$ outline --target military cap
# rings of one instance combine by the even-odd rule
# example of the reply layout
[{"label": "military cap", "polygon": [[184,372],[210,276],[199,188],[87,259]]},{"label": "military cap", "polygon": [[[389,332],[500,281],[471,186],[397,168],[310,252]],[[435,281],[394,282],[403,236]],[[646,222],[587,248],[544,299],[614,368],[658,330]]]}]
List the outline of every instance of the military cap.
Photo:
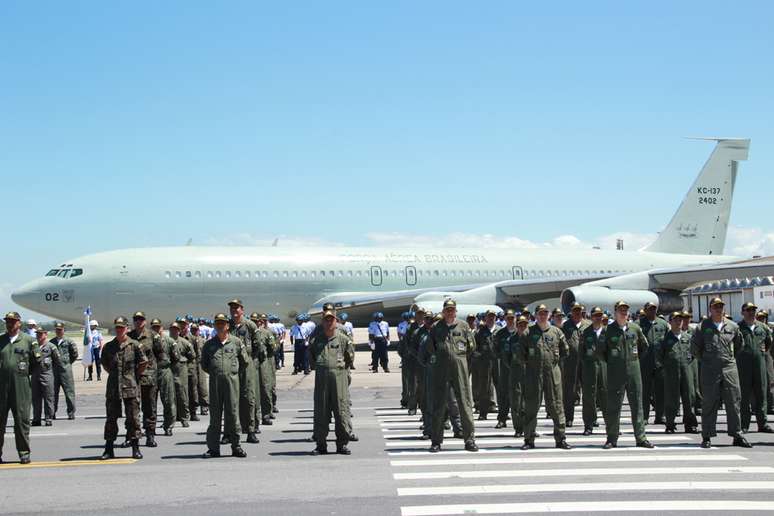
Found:
[{"label": "military cap", "polygon": [[439,313],[434,315],[434,320],[439,321],[443,319],[443,317],[441,313]]},{"label": "military cap", "polygon": [[555,315],[559,315],[564,316],[565,315],[563,311],[559,308],[558,307],[553,310],[552,315],[557,316]]},{"label": "military cap", "polygon": [[614,306],[614,310],[617,310],[622,307],[630,308],[630,305],[626,302],[622,300],[620,300],[616,302]]},{"label": "military cap", "polygon": [[199,329],[199,327],[197,323],[192,323],[190,327],[191,331],[195,331]]},{"label": "military cap", "polygon": [[37,326],[35,330],[36,333],[46,333],[49,331],[41,326]]},{"label": "military cap", "polygon": [[268,320],[268,315],[264,313],[258,313],[258,319],[261,320]]},{"label": "military cap", "polygon": [[670,314],[670,320],[678,318],[682,318],[685,317],[684,312],[680,311],[675,311]]},{"label": "military cap", "polygon": [[55,329],[64,329],[65,326],[64,325],[62,322],[56,322],[54,326]]},{"label": "military cap", "polygon": [[725,302],[720,298],[719,297],[715,297],[710,301],[709,305],[710,307],[717,306],[725,306]]},{"label": "military cap", "polygon": [[219,313],[214,316],[214,321],[215,323],[220,322],[228,322],[230,321],[229,317],[222,313]]},{"label": "military cap", "polygon": [[764,311],[765,310],[761,310],[757,312],[756,317],[757,318],[768,318],[769,315],[768,312]]},{"label": "military cap", "polygon": [[491,315],[496,316],[497,314],[494,310],[490,309],[487,309],[485,313],[485,316],[487,316]]},{"label": "military cap", "polygon": [[425,313],[426,315],[427,311],[424,307],[417,307],[414,314]]},{"label": "military cap", "polygon": [[443,309],[450,308],[448,307],[456,308],[457,304],[456,303],[453,299],[446,299],[443,304]]},{"label": "military cap", "polygon": [[535,312],[536,314],[544,311],[545,312],[549,312],[549,310],[547,306],[543,304],[539,304],[535,309]]},{"label": "military cap", "polygon": [[641,317],[646,315],[644,309],[639,309],[641,310],[637,310],[639,311],[637,312],[640,317],[641,315]]},{"label": "military cap", "polygon": [[691,319],[692,317],[692,316],[691,312],[687,311],[683,311],[682,314],[683,318]]},{"label": "military cap", "polygon": [[140,311],[134,312],[133,319],[139,319],[137,318],[146,319],[144,312]]},{"label": "military cap", "polygon": [[13,311],[6,313],[4,319],[7,320],[14,320],[21,321],[20,313]]},{"label": "military cap", "polygon": [[178,324],[178,327],[183,326],[188,324],[188,321],[183,317],[178,317],[175,322],[176,323]]},{"label": "military cap", "polygon": [[512,309],[508,309],[505,314],[506,317],[515,317],[515,311]]},{"label": "military cap", "polygon": [[650,302],[646,302],[644,306],[643,307],[644,310],[647,310],[651,308],[657,308],[657,305],[654,303]]},{"label": "military cap", "polygon": [[244,306],[241,300],[237,298],[235,298],[227,302],[228,307],[229,306],[235,305],[237,306],[244,307]]},{"label": "military cap", "polygon": [[743,312],[751,309],[755,310],[758,308],[754,303],[750,302],[746,302],[742,305],[741,310]]},{"label": "military cap", "polygon": [[322,309],[323,312],[330,311],[336,312],[335,311],[335,307],[333,303],[328,302],[323,304]]},{"label": "military cap", "polygon": [[472,313],[469,313],[466,317],[466,319],[476,319],[477,317],[477,315]]},{"label": "military cap", "polygon": [[525,315],[529,315],[530,313],[529,309],[526,307],[525,307],[521,310],[521,314]]},{"label": "military cap", "polygon": [[529,319],[527,317],[523,316],[519,316],[517,320],[517,324],[528,323],[529,323]]},{"label": "military cap", "polygon": [[125,317],[118,316],[120,317],[115,318],[113,323],[115,327],[126,327],[128,326],[128,322]]},{"label": "military cap", "polygon": [[581,305],[581,311],[585,311],[584,312],[586,311],[586,307],[583,305]]},{"label": "military cap", "polygon": [[155,319],[152,319],[150,324],[152,328],[153,327],[158,326],[162,326],[162,325],[161,321],[157,318],[153,318]]},{"label": "military cap", "polygon": [[604,312],[601,307],[597,306],[596,306],[592,308],[591,313],[592,317],[594,315],[604,315]]},{"label": "military cap", "polygon": [[169,327],[170,329],[174,328],[176,329],[180,329],[180,326],[178,322],[172,322]]},{"label": "military cap", "polygon": [[336,312],[333,310],[328,310],[323,313],[323,319],[330,317],[336,318]]},{"label": "military cap", "polygon": [[250,314],[249,318],[252,320],[259,320],[259,314],[256,312],[254,312]]},{"label": "military cap", "polygon": [[582,310],[584,308],[580,303],[576,302],[574,302],[571,306],[570,311],[578,310]]},{"label": "military cap", "polygon": [[434,316],[433,312],[429,310],[425,310],[427,311],[424,311],[424,318],[433,318]]}]

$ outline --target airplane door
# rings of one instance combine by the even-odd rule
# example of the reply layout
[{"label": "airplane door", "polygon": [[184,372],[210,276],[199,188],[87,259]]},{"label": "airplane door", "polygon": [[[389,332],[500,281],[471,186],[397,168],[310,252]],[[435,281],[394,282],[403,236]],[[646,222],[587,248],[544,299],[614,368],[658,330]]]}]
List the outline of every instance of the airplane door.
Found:
[{"label": "airplane door", "polygon": [[417,281],[417,274],[415,266],[407,266],[405,270],[405,274],[407,285],[412,286],[416,285]]},{"label": "airplane door", "polygon": [[523,279],[523,272],[522,267],[518,266],[513,266],[512,269],[512,275],[514,280],[519,280]]},{"label": "airplane door", "polygon": [[382,286],[382,271],[381,267],[377,266],[371,266],[371,282],[373,286]]}]

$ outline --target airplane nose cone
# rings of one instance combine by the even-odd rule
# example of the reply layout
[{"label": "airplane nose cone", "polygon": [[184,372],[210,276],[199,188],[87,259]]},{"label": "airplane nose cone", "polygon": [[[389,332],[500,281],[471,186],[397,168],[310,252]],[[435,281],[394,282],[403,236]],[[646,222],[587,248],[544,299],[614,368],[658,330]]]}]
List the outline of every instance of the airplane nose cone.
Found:
[{"label": "airplane nose cone", "polygon": [[32,287],[29,283],[19,288],[11,293],[11,298],[13,302],[27,309],[34,310],[34,311],[38,309],[40,298],[40,292]]}]

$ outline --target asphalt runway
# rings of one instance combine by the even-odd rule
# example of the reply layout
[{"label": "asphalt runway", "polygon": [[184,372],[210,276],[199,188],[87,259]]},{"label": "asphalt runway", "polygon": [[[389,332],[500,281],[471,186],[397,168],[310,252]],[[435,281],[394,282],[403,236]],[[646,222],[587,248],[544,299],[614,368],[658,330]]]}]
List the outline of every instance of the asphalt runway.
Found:
[{"label": "asphalt runway", "polygon": [[[0,513],[104,514],[278,514],[393,515],[567,513],[629,512],[747,514],[774,512],[774,437],[762,434],[746,434],[755,449],[729,447],[730,438],[722,434],[713,440],[713,450],[699,449],[699,435],[663,434],[663,427],[649,426],[649,438],[658,447],[653,450],[635,449],[630,424],[624,423],[618,450],[603,451],[604,425],[586,438],[578,426],[568,429],[568,442],[576,447],[571,451],[554,450],[550,420],[540,417],[537,450],[519,451],[522,439],[514,439],[512,429],[494,430],[495,420],[475,421],[480,453],[465,452],[462,441],[448,437],[440,454],[426,452],[430,442],[420,439],[419,416],[409,416],[399,407],[400,379],[397,357],[392,358],[392,374],[373,374],[366,371],[367,353],[359,353],[352,388],[354,427],[361,441],[350,444],[352,455],[311,456],[312,400],[313,376],[291,376],[287,369],[280,371],[279,412],[274,425],[261,427],[260,444],[242,444],[249,457],[202,460],[207,417],[185,429],[176,426],[173,437],[158,436],[159,448],[143,448],[144,460],[131,460],[130,449],[117,448],[117,460],[104,462],[97,460],[103,449],[104,397],[96,393],[80,394],[77,420],[57,420],[52,427],[32,428],[32,464],[24,467],[15,462],[0,465]],[[17,461],[11,426],[7,431],[3,459]],[[725,417],[721,415],[719,431],[724,429]]]}]

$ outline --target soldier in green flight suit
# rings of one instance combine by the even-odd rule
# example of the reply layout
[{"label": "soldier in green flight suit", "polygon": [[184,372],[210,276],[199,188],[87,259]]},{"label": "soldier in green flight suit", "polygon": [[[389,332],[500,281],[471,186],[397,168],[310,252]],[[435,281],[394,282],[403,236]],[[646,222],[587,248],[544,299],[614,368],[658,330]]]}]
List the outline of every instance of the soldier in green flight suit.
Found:
[{"label": "soldier in green flight suit", "polygon": [[603,323],[604,311],[599,307],[593,307],[591,311],[591,324],[586,326],[580,336],[579,343],[578,377],[582,382],[582,413],[584,425],[583,435],[587,436],[593,434],[593,427],[598,426],[597,419],[597,406],[601,408],[604,420],[607,412],[607,370],[605,364],[596,352],[600,342],[606,339],[606,328]]},{"label": "soldier in green flight suit", "polygon": [[181,323],[177,321],[169,326],[170,337],[175,341],[175,347],[179,356],[179,360],[172,364],[172,370],[174,377],[177,420],[181,422],[182,427],[189,427],[190,414],[189,410],[188,389],[188,362],[195,361],[195,356],[193,348],[189,341],[180,336],[180,331]]},{"label": "soldier in green flight suit", "polygon": [[541,304],[536,309],[536,323],[530,327],[521,338],[517,358],[525,367],[525,374],[523,382],[525,411],[524,443],[522,450],[534,449],[538,412],[545,395],[546,411],[553,419],[556,448],[571,449],[565,438],[565,415],[563,405],[560,360],[568,354],[566,339],[562,330],[549,323],[549,308]]},{"label": "soldier in green flight suit", "polygon": [[173,436],[173,428],[177,419],[177,403],[175,395],[175,380],[172,365],[179,362],[180,356],[175,341],[167,335],[162,335],[162,322],[158,319],[153,319],[150,324],[152,333],[154,356],[156,360],[157,378],[157,392],[161,399],[163,410],[163,428],[166,436]]},{"label": "soldier in green flight suit", "polygon": [[755,317],[757,308],[752,302],[743,303],[742,310],[743,319],[739,324],[743,345],[736,358],[740,378],[741,400],[741,426],[744,433],[748,431],[752,414],[756,417],[758,432],[767,433],[774,433],[773,429],[767,424],[766,403],[767,375],[765,357],[771,352],[772,338],[769,328],[764,324],[757,321]]},{"label": "soldier in green flight suit", "polygon": [[178,322],[180,329],[180,336],[190,343],[193,354],[193,359],[189,359],[187,363],[187,391],[189,420],[194,421],[200,420],[197,414],[197,409],[199,405],[198,392],[198,375],[201,347],[203,340],[191,332],[191,326],[187,319],[181,318]]},{"label": "soldier in green flight suit", "polygon": [[427,341],[427,351],[429,358],[430,380],[428,384],[432,406],[431,444],[430,452],[440,452],[444,434],[444,427],[447,411],[447,404],[442,401],[448,398],[449,386],[453,389],[460,413],[465,450],[477,453],[478,447],[475,442],[475,434],[470,385],[468,378],[467,356],[475,349],[475,341],[472,331],[466,322],[457,319],[456,302],[450,298],[443,302],[442,317],[430,330]]},{"label": "soldier in green flight suit", "polygon": [[32,393],[33,415],[31,426],[40,426],[42,411],[45,416],[45,426],[52,426],[52,420],[54,416],[54,369],[60,366],[59,349],[47,340],[48,333],[45,328],[38,326],[35,331],[39,351],[41,355],[40,359],[37,363],[33,363],[32,374]]},{"label": "soldier in green flight suit", "polygon": [[737,324],[724,317],[725,302],[719,298],[713,298],[710,302],[710,317],[703,320],[692,336],[692,354],[701,361],[701,381],[703,397],[702,418],[702,448],[711,448],[711,437],[716,436],[716,428],[717,412],[722,398],[726,411],[728,435],[733,438],[732,445],[747,448],[752,447],[741,434],[740,411],[740,399],[741,395],[738,371],[735,358],[742,348],[742,336]]},{"label": "soldier in green flight suit", "polygon": [[312,454],[327,454],[327,438],[331,415],[334,419],[336,442],[336,453],[346,455],[352,454],[347,445],[350,439],[351,428],[349,402],[348,370],[354,363],[354,347],[350,338],[342,331],[338,331],[336,313],[330,309],[323,312],[322,329],[314,332],[310,339],[309,350],[315,373],[314,402],[314,434],[317,445]]},{"label": "soldier in green flight suit", "polygon": [[419,307],[415,310],[415,315],[414,320],[409,323],[404,340],[404,352],[402,360],[403,367],[406,371],[406,396],[408,415],[416,415],[417,411],[417,407],[422,405],[422,401],[418,394],[418,389],[423,381],[421,377],[421,370],[418,360],[418,342],[415,338],[416,332],[422,327],[426,313],[425,308]]},{"label": "soldier in green flight suit", "polygon": [[128,336],[128,321],[123,317],[119,317],[114,320],[115,338],[104,345],[101,354],[102,367],[109,373],[106,385],[106,418],[104,431],[105,447],[101,460],[114,459],[114,442],[118,434],[117,419],[121,417],[123,405],[127,434],[132,447],[132,458],[143,459],[139,446],[139,439],[142,434],[140,419],[140,381],[148,362],[140,344]]},{"label": "soldier in green flight suit", "polygon": [[629,320],[629,304],[624,301],[618,301],[614,307],[615,313],[614,320],[609,323],[606,329],[605,339],[597,343],[597,355],[606,365],[608,385],[606,431],[607,429],[607,440],[602,449],[616,448],[620,432],[620,415],[625,393],[629,403],[633,428],[637,447],[648,448],[654,447],[647,439],[645,432],[645,423],[643,415],[642,388],[639,356],[647,350],[648,342],[640,327]]},{"label": "soldier in green flight suit", "polygon": [[489,412],[495,410],[494,402],[493,383],[496,377],[496,368],[497,360],[495,352],[495,333],[498,329],[495,324],[496,314],[493,310],[487,310],[484,317],[484,321],[474,333],[475,343],[475,348],[471,355],[471,376],[474,408],[478,408],[479,414],[478,420],[486,420]]},{"label": "soldier in green flight suit", "polygon": [[[138,342],[147,362],[140,379],[140,404],[142,412],[142,421],[146,439],[146,447],[156,447],[155,436],[157,417],[158,381],[157,374],[157,361],[153,346],[153,341],[151,333],[146,327],[146,315],[141,311],[136,311],[133,316],[133,329],[128,332],[128,338]],[[131,440],[131,436],[127,435],[124,447],[128,446]]]},{"label": "soldier in green flight suit", "polygon": [[646,425],[648,421],[651,404],[655,409],[655,417],[654,424],[664,424],[664,391],[663,376],[660,364],[657,363],[656,358],[658,348],[670,326],[661,318],[657,316],[657,305],[649,302],[643,306],[644,315],[640,320],[640,326],[649,344],[648,349],[640,358],[640,363],[642,383],[644,418]]},{"label": "soldier in green flight suit", "polygon": [[75,342],[69,339],[64,336],[64,324],[58,321],[55,325],[55,336],[50,342],[59,349],[60,365],[54,369],[55,380],[54,391],[54,419],[56,419],[56,412],[58,411],[60,390],[64,390],[68,419],[74,420],[76,410],[74,381],[72,369],[72,364],[78,359],[78,348]]},{"label": "soldier in green flight suit", "polygon": [[695,403],[695,392],[694,388],[691,347],[691,333],[682,330],[683,314],[682,310],[671,313],[669,322],[670,328],[656,350],[656,362],[662,366],[665,391],[664,404],[665,402],[666,433],[676,433],[675,422],[681,400],[683,409],[683,424],[686,433],[697,433],[697,419],[693,412]]},{"label": "soldier in green flight suit", "polygon": [[4,318],[7,331],[0,336],[0,463],[2,463],[2,452],[8,415],[9,410],[14,417],[14,427],[15,441],[21,464],[30,464],[30,424],[31,390],[30,376],[33,366],[39,361],[41,357],[36,340],[21,331],[21,318],[18,312],[7,312]]},{"label": "soldier in green flight suit", "polygon": [[214,316],[215,335],[205,343],[202,349],[201,367],[208,374],[209,384],[210,419],[206,437],[207,447],[204,458],[220,457],[220,446],[221,424],[223,424],[223,434],[232,447],[232,456],[243,458],[247,456],[239,444],[238,416],[240,392],[239,374],[250,361],[241,338],[230,333],[230,320],[225,314],[219,313]]},{"label": "soldier in green flight suit", "polygon": [[253,362],[258,374],[258,381],[256,385],[256,416],[257,420],[261,420],[263,425],[273,425],[273,420],[271,393],[271,387],[272,377],[271,370],[274,364],[273,358],[273,347],[274,343],[273,333],[265,327],[267,320],[267,315],[255,312],[250,315],[250,320],[257,326],[257,341],[258,345],[253,354]]},{"label": "soldier in green flight suit", "polygon": [[524,380],[526,372],[524,362],[520,357],[522,350],[520,340],[525,336],[529,326],[529,318],[521,314],[516,321],[515,326],[515,332],[511,333],[508,329],[503,330],[508,332],[507,340],[510,350],[511,359],[510,364],[509,387],[509,395],[511,407],[511,414],[514,431],[514,437],[518,438],[524,436],[525,413],[524,396]]},{"label": "soldier in green flight suit", "polygon": [[505,319],[506,325],[498,330],[495,335],[494,348],[497,364],[496,390],[498,405],[498,422],[495,427],[497,429],[506,428],[508,416],[511,409],[511,404],[510,400],[511,394],[510,378],[511,374],[512,346],[511,337],[516,335],[515,311],[509,308],[505,314]]},{"label": "soldier in green flight suit", "polygon": [[[766,357],[767,377],[766,401],[767,409],[767,415],[774,415],[774,345]],[[774,332],[774,327],[768,321],[768,311],[762,310],[755,315],[757,320],[768,327],[770,331]]]},{"label": "soldier in green flight suit", "polygon": [[232,299],[228,304],[231,316],[230,327],[230,332],[241,339],[246,352],[250,359],[240,371],[240,400],[239,404],[240,424],[242,432],[247,434],[247,443],[258,443],[259,424],[260,420],[255,418],[257,400],[256,395],[256,386],[258,382],[258,372],[253,361],[253,355],[259,348],[257,326],[244,316],[244,307],[241,299]]},{"label": "soldier in green flight suit", "polygon": [[[693,410],[694,415],[699,416],[701,415],[702,396],[700,386],[700,361],[694,357],[691,363],[691,368],[693,388],[695,394],[695,398]],[[682,313],[682,331],[688,333],[692,337],[694,330],[691,324],[693,316],[691,311],[684,311]],[[691,355],[693,357],[692,352]]]},{"label": "soldier in green flight suit", "polygon": [[579,352],[581,334],[591,324],[588,320],[583,318],[582,313],[583,307],[580,303],[574,302],[570,309],[570,317],[562,326],[568,348],[568,354],[563,360],[562,374],[563,396],[565,418],[567,427],[572,427],[574,418],[574,409],[579,378],[578,375],[581,369],[579,361],[580,357]]}]

